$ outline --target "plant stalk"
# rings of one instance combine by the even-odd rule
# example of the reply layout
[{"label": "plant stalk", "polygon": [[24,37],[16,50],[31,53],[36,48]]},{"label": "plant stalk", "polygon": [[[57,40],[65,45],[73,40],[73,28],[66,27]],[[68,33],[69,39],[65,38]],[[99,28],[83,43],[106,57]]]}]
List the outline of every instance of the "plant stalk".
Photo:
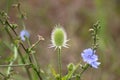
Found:
[{"label": "plant stalk", "polygon": [[62,80],[62,67],[61,54],[61,48],[58,48],[58,62],[59,74],[60,75],[59,80]]}]

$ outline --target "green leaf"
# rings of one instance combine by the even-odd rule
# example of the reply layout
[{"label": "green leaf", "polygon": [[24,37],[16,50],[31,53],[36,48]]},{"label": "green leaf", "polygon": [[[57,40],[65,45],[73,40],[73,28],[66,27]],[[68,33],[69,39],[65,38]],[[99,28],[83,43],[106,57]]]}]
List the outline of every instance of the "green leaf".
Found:
[{"label": "green leaf", "polygon": [[52,67],[50,67],[52,73],[54,77],[57,77],[58,76],[54,68]]},{"label": "green leaf", "polygon": [[63,76],[62,80],[69,80],[73,74],[75,67],[76,66],[72,63],[69,63],[71,64],[68,64],[67,69],[68,67],[68,73],[64,78]]},{"label": "green leaf", "polygon": [[76,70],[79,68],[80,63],[76,65],[72,64],[74,63],[69,63],[71,64],[68,64],[67,69],[68,67],[68,71],[67,75],[66,75],[61,79],[63,80],[67,80],[71,79]]}]

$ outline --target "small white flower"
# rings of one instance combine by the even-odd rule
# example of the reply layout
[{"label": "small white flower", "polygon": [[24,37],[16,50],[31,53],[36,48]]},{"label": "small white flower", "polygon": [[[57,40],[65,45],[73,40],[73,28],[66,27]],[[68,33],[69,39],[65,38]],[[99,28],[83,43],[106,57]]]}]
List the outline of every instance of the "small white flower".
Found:
[{"label": "small white flower", "polygon": [[64,47],[68,48],[67,40],[68,42],[67,37],[67,35],[65,31],[61,26],[62,25],[56,25],[52,32],[51,37],[51,41],[52,43],[50,47],[52,47],[59,48]]}]

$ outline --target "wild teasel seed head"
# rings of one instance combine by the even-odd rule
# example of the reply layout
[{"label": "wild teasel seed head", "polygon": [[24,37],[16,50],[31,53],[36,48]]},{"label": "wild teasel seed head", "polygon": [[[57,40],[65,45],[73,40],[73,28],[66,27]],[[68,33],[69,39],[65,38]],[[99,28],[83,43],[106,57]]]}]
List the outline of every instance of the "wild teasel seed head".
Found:
[{"label": "wild teasel seed head", "polygon": [[65,31],[62,27],[61,25],[56,25],[52,32],[51,36],[51,40],[52,44],[51,47],[59,48],[64,47],[68,48],[68,44],[66,44],[68,40],[67,39],[67,35]]}]

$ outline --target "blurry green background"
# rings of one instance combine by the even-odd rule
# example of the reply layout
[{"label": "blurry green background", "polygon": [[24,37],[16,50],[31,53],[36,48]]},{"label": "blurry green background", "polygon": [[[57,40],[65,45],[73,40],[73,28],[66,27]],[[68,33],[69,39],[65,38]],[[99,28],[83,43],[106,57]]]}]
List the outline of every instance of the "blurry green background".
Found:
[{"label": "blurry green background", "polygon": [[[55,25],[56,24],[61,24],[65,29],[70,40],[68,43],[70,46],[68,49],[64,48],[62,52],[63,71],[65,75],[66,71],[66,65],[70,63],[70,62],[74,62],[76,64],[81,60],[81,56],[80,53],[86,48],[92,47],[91,46],[91,36],[89,31],[87,30],[98,20],[100,21],[101,29],[100,33],[99,34],[100,38],[99,39],[99,50],[98,48],[97,53],[99,56],[99,60],[101,63],[100,67],[97,69],[89,68],[84,74],[82,78],[84,80],[120,80],[120,51],[119,53],[120,47],[120,0],[19,0],[21,7],[22,11],[26,14],[27,18],[24,22],[25,22],[26,28],[30,33],[31,34],[30,39],[33,44],[37,40],[37,36],[38,34],[44,37],[45,39],[46,40],[40,42],[40,43],[36,48],[36,53],[37,59],[42,68],[45,70],[48,68],[49,64],[50,64],[54,65],[52,66],[57,69],[57,57],[56,52],[52,49],[48,48],[51,43],[50,40],[51,32]],[[18,13],[17,9],[12,7],[12,5],[17,3],[19,1],[15,0],[0,0],[0,10],[4,10],[9,13],[8,14],[10,18],[9,19],[12,23],[16,23],[20,26],[15,30],[19,33],[23,28],[23,27],[19,18],[18,17]],[[10,44],[9,37],[2,28],[3,28],[1,24],[0,25],[0,56],[1,56],[0,60],[0,64],[6,64],[5,60],[11,55],[9,51],[9,49],[6,44]],[[21,76],[25,76],[26,75],[25,71],[23,72],[19,69],[17,67],[17,70]],[[0,67],[1,72],[5,70],[4,69]],[[26,80],[28,78],[24,79],[26,78],[22,79],[22,80]]]}]

